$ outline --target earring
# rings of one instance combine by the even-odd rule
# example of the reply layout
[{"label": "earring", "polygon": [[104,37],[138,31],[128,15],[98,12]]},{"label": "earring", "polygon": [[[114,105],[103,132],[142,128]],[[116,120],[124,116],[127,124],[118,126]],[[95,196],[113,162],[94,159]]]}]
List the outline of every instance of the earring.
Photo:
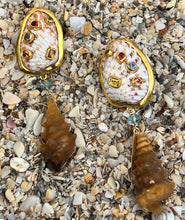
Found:
[{"label": "earring", "polygon": [[138,126],[139,121],[143,118],[137,113],[135,113],[136,109],[144,106],[148,101],[153,91],[154,85],[154,78],[152,70],[148,60],[141,50],[131,41],[126,38],[120,38],[111,42],[106,48],[100,60],[99,73],[100,82],[104,93],[109,103],[114,106],[120,108],[127,108],[127,111],[130,115],[127,120],[129,124],[133,125],[133,134],[132,161],[132,181],[136,187],[136,201],[140,208],[149,210],[158,216],[161,212],[161,201],[167,198],[173,193],[174,183],[166,179],[167,174],[167,170],[161,167],[162,160],[157,159],[156,153],[154,153],[153,148],[148,142],[146,134],[141,132]]},{"label": "earring", "polygon": [[[32,8],[27,14],[23,20],[19,36],[17,42],[16,50],[18,63],[21,70],[27,74],[31,76],[39,76],[42,81],[41,86],[42,89],[46,89],[48,91],[47,95],[49,96],[50,94],[49,90],[52,86],[52,82],[46,80],[48,75],[52,74],[53,71],[57,69],[62,65],[63,59],[63,33],[62,28],[59,22],[55,16],[50,10],[43,8]],[[47,121],[44,123],[45,131],[41,136],[44,143],[39,147],[44,156],[47,162],[51,164],[54,168],[60,169],[61,166],[65,164],[75,151],[75,144],[76,134],[73,134],[69,131],[70,125],[65,122],[63,117],[53,98],[48,98],[48,109],[46,115]]]}]

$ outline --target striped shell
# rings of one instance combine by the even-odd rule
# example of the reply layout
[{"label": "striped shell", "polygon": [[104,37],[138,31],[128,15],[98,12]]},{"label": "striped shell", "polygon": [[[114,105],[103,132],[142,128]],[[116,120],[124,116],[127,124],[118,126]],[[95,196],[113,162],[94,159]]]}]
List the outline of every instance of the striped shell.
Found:
[{"label": "striped shell", "polygon": [[132,43],[129,39],[125,38],[120,38],[115,40],[108,45],[102,56],[100,63],[100,81],[104,92],[106,97],[111,104],[118,107],[140,107],[144,105],[147,101],[153,90],[154,82],[152,70],[149,63],[147,59],[140,49]]},{"label": "striped shell", "polygon": [[44,8],[34,8],[29,11],[23,21],[20,33],[17,44],[17,50],[18,62],[21,70],[22,70],[28,74],[35,75],[45,74],[50,72],[57,68],[59,68],[62,63],[63,53],[63,38],[62,29],[59,23],[52,12]]}]

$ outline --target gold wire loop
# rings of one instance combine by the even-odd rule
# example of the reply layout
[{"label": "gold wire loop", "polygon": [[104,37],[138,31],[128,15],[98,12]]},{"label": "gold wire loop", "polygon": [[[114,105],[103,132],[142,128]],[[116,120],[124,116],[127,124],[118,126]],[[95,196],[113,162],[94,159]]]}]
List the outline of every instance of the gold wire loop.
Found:
[{"label": "gold wire loop", "polygon": [[133,133],[136,134],[140,133],[140,131],[139,126],[138,128],[135,122],[134,125]]},{"label": "gold wire loop", "polygon": [[132,115],[132,113],[133,115],[135,111],[133,110],[135,109],[130,108],[128,108],[126,109],[128,113]]},{"label": "gold wire loop", "polygon": [[42,76],[41,74],[40,79],[44,81],[47,79],[47,74],[43,75]]}]

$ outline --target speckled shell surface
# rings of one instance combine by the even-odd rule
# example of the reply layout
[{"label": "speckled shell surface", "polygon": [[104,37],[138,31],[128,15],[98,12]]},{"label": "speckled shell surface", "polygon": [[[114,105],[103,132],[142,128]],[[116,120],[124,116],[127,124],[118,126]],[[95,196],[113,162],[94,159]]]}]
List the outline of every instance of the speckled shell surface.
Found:
[{"label": "speckled shell surface", "polygon": [[106,97],[111,104],[117,107],[141,107],[146,104],[153,90],[154,85],[154,81],[153,74],[151,67],[146,57],[142,52],[133,42],[126,38],[120,38],[111,42],[107,47],[104,52],[100,61],[99,73],[101,85]]},{"label": "speckled shell surface", "polygon": [[54,14],[50,11],[44,8],[34,8],[29,11],[23,21],[17,43],[17,49],[16,47],[18,61],[20,69],[28,74],[33,75],[40,75],[47,74],[60,67],[62,63],[63,57],[63,34],[61,26]]}]

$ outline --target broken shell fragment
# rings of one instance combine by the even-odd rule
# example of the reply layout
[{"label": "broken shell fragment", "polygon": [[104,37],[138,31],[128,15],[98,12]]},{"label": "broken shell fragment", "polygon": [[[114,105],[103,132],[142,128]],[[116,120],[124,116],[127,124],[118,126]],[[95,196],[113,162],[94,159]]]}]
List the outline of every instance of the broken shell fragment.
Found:
[{"label": "broken shell fragment", "polygon": [[34,75],[47,74],[60,67],[62,63],[63,57],[63,34],[61,26],[59,22],[53,13],[47,9],[43,8],[32,8],[27,14],[23,21],[17,43],[17,47],[16,49],[18,61],[19,66],[21,70],[30,75]]},{"label": "broken shell fragment", "polygon": [[109,102],[113,105],[120,108],[125,107],[141,107],[146,104],[149,98],[152,93],[154,85],[154,79],[152,70],[148,60],[142,52],[133,42],[126,38],[120,38],[111,42],[106,48],[103,54],[100,62],[99,71],[100,82],[105,95]]}]

